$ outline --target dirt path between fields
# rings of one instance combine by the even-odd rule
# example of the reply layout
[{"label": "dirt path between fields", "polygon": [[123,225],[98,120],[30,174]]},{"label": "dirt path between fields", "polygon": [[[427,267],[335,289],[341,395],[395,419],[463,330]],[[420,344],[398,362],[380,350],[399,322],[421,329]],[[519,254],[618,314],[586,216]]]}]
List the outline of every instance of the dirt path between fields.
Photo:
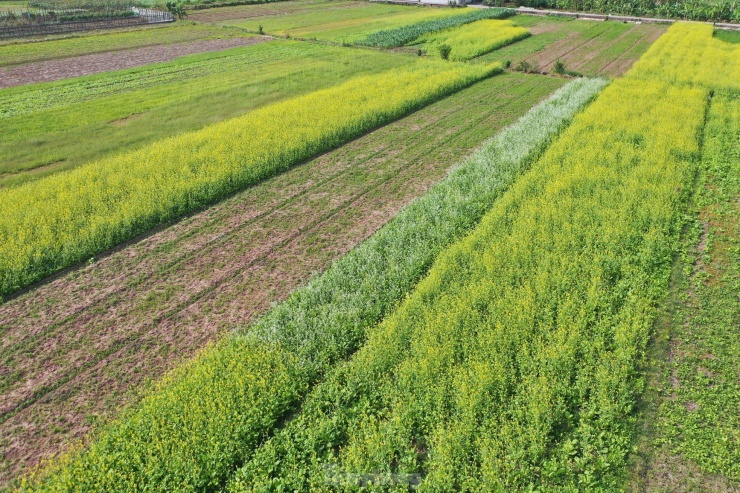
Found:
[{"label": "dirt path between fields", "polygon": [[5,68],[0,68],[0,88],[5,88],[40,82],[49,82],[63,79],[137,67],[148,64],[171,61],[178,57],[207,52],[219,51],[234,47],[251,45],[268,41],[270,37],[255,36],[208,40],[153,46],[113,52],[99,53],[68,58],[37,62]]},{"label": "dirt path between fields", "polygon": [[506,74],[481,83],[241,193],[232,198],[114,252],[85,267],[74,270],[0,305],[0,448],[4,454],[0,467],[0,484],[53,453],[118,413],[124,403],[134,401],[141,384],[162,374],[224,332],[249,321],[285,296],[313,273],[322,270],[393,217],[398,210],[442,177],[447,169],[502,126],[509,123],[565,81],[554,78]]}]

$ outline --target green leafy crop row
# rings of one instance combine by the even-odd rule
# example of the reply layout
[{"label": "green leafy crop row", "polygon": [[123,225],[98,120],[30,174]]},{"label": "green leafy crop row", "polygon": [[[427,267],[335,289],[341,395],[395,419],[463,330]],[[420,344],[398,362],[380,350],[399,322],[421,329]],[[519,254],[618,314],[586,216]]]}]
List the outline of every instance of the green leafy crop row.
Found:
[{"label": "green leafy crop row", "polygon": [[663,375],[661,404],[658,419],[659,443],[664,443],[672,453],[696,463],[700,469],[711,474],[721,474],[733,481],[740,481],[740,340],[737,335],[740,317],[740,208],[740,92],[715,94],[707,117],[700,179],[695,202],[699,209],[691,241],[691,253],[683,258],[684,277],[680,286],[681,296],[676,300],[681,308],[672,326],[670,357],[659,363]]},{"label": "green leafy crop row", "polygon": [[547,143],[606,83],[599,80],[580,80],[570,83],[491,140],[422,198],[408,206],[393,221],[275,308],[253,326],[204,351],[199,358],[170,375],[149,398],[106,431],[87,449],[56,465],[58,469],[41,482],[25,486],[31,491],[209,491],[221,486],[235,466],[248,460],[257,444],[299,403],[309,386],[363,343],[366,329],[380,321],[407,294],[443,248],[473,226],[525,168],[538,156]]},{"label": "green leafy crop row", "polygon": [[425,21],[394,29],[375,32],[363,40],[359,40],[357,44],[387,48],[405,45],[415,40],[425,34],[466,24],[480,20],[487,19],[502,19],[514,15],[515,11],[511,9],[495,8],[490,9],[476,9],[471,12],[439,19]]}]

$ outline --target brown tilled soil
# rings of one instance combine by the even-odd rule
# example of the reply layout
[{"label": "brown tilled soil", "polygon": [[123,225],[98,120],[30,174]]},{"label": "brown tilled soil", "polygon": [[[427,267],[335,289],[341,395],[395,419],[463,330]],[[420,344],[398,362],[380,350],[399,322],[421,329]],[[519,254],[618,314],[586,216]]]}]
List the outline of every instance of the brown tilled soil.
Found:
[{"label": "brown tilled soil", "polygon": [[[304,13],[316,12],[317,8],[308,6],[300,2],[280,2],[280,4],[272,4],[262,7],[254,5],[249,5],[198,10],[193,10],[189,11],[188,19],[200,22],[219,22],[227,20],[244,19],[259,17],[266,17],[288,15],[294,15]],[[341,9],[348,9],[362,7],[368,5],[363,1],[356,1],[354,2],[344,2],[336,4],[327,3],[328,10],[333,11]]]},{"label": "brown tilled soil", "polygon": [[610,39],[606,34],[612,24],[606,23],[603,31],[593,36],[586,36],[574,32],[567,37],[548,45],[545,49],[525,58],[529,62],[534,64],[541,72],[551,72],[555,63],[559,60],[563,62],[568,70],[597,75],[619,76],[628,70],[647,48],[654,41],[666,30],[666,26],[657,24],[645,24],[635,25],[614,39]]},{"label": "brown tilled soil", "polygon": [[92,54],[62,59],[44,61],[15,66],[5,69],[0,69],[0,88],[4,88],[39,82],[48,82],[68,78],[95,74],[110,71],[132,68],[148,64],[170,61],[180,56],[217,51],[240,46],[246,46],[267,41],[268,37],[257,36],[253,37],[240,37],[228,39],[216,39],[155,46],[112,52]]},{"label": "brown tilled soil", "polygon": [[450,166],[565,81],[553,78],[506,74],[481,83],[241,193],[217,205],[34,288],[0,306],[0,447],[4,455],[0,467],[0,485],[117,414],[125,403],[134,401],[142,383],[159,376],[229,329],[246,324],[316,272],[322,270],[389,220],[400,208],[441,178]]}]

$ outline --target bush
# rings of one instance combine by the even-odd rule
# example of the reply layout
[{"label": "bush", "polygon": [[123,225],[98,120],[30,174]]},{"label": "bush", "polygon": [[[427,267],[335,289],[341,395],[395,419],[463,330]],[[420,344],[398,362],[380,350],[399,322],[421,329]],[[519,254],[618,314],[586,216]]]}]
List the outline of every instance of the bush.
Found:
[{"label": "bush", "polygon": [[566,73],[566,69],[565,65],[562,61],[558,59],[555,63],[553,67],[553,71],[554,73],[559,75],[563,75]]}]

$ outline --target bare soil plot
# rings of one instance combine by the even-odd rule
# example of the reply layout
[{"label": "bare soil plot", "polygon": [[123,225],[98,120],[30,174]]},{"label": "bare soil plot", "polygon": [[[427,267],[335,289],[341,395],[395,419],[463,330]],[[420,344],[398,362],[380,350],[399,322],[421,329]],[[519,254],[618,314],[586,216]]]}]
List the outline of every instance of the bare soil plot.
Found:
[{"label": "bare soil plot", "polygon": [[228,7],[189,11],[188,19],[200,22],[219,22],[227,20],[246,19],[257,17],[292,15],[311,12],[317,9],[328,9],[332,10],[363,7],[368,3],[361,1],[349,1],[341,2],[320,0],[311,2],[299,1],[291,1],[274,3]]},{"label": "bare soil plot", "polygon": [[602,22],[603,28],[585,36],[573,35],[528,58],[539,66],[542,71],[551,72],[557,60],[561,60],[568,69],[586,74],[618,76],[626,72],[647,48],[653,42],[666,30],[665,26],[653,24],[630,25],[630,28],[614,37],[610,36],[612,28],[608,22]]},{"label": "bare soil plot", "polygon": [[293,289],[382,226],[403,206],[422,193],[462,157],[563,83],[562,79],[506,74],[483,82],[246,191],[218,205],[120,249],[87,266],[72,271],[0,305],[0,374],[4,376],[0,412],[1,484],[111,418],[127,402],[135,401],[138,386],[159,376],[223,333],[254,318]]},{"label": "bare soil plot", "polygon": [[60,60],[51,60],[13,66],[0,72],[0,88],[11,87],[40,82],[49,82],[63,79],[137,67],[153,63],[167,62],[181,56],[222,50],[240,46],[247,46],[267,41],[271,38],[260,36],[223,39],[217,39],[155,46],[112,52],[99,53],[68,58]]},{"label": "bare soil plot", "polygon": [[513,18],[516,24],[529,28],[533,36],[485,56],[480,60],[512,61],[512,67],[516,67],[520,62],[525,61],[536,71],[546,73],[552,72],[554,64],[559,60],[563,62],[568,70],[591,76],[605,76],[616,77],[627,71],[632,65],[665,30],[666,26],[655,24],[636,24],[605,21],[590,21],[529,16],[519,16]]}]

